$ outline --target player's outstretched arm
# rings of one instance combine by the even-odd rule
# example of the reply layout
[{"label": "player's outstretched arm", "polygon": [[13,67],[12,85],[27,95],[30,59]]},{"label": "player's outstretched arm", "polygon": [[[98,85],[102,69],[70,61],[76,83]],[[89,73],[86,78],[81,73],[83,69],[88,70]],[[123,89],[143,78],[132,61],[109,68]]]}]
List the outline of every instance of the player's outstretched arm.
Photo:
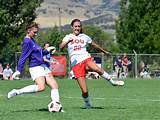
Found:
[{"label": "player's outstretched arm", "polygon": [[62,41],[59,46],[60,49],[62,49],[66,46],[68,42],[64,41]]},{"label": "player's outstretched arm", "polygon": [[105,54],[107,55],[111,55],[111,52],[107,51],[109,50],[106,50],[98,45],[98,44],[92,41],[91,45],[95,48],[99,50]]}]

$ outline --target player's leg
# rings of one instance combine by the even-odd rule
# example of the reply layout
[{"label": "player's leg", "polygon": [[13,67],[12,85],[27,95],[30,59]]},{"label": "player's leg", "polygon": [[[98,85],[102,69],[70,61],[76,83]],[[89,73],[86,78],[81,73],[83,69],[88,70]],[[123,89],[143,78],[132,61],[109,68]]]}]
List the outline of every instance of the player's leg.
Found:
[{"label": "player's leg", "polygon": [[52,102],[50,103],[53,103],[54,107],[53,105],[54,109],[53,107],[54,111],[60,112],[64,112],[63,108],[62,110],[62,104],[61,106],[60,100],[58,88],[58,85],[52,74],[53,73],[48,73],[48,75],[46,77],[46,81],[47,85],[51,88],[51,96]]},{"label": "player's leg", "polygon": [[85,77],[79,77],[77,80],[78,83],[80,88],[81,88],[82,93],[82,97],[85,103],[85,108],[89,109],[90,107],[91,109],[91,104],[88,92],[88,90]]},{"label": "player's leg", "polygon": [[85,108],[91,108],[90,98],[89,98],[87,86],[86,81],[86,77],[85,79],[86,75],[86,70],[85,69],[86,65],[85,67],[85,61],[81,63],[76,65],[73,67],[72,68],[74,75],[77,81],[82,92],[82,97],[84,101],[85,105]]},{"label": "player's leg", "polygon": [[88,60],[87,63],[87,67],[92,70],[96,72],[104,78],[109,81],[112,85],[117,86],[118,85],[119,86],[124,85],[124,82],[122,81],[116,81],[112,80],[112,77],[105,71],[101,68],[94,62],[92,60]]},{"label": "player's leg", "polygon": [[51,88],[51,98],[53,102],[60,102],[59,96],[58,85],[56,81],[50,72],[46,77],[46,81],[47,85]]},{"label": "player's leg", "polygon": [[20,89],[15,89],[11,90],[8,94],[8,98],[10,98],[20,94],[27,93],[31,93],[35,92],[42,91],[45,89],[45,77],[44,77],[45,75],[44,68],[40,66],[35,66],[37,67],[33,67],[29,69],[31,76],[33,80],[34,82],[35,80],[35,84],[33,85],[29,85]]},{"label": "player's leg", "polygon": [[40,91],[43,91],[45,88],[45,78],[43,77],[38,77],[35,81],[36,84],[32,85],[29,85],[24,87],[20,89],[15,89],[11,90],[8,94],[8,98],[14,97],[14,96],[26,93],[32,93]]}]

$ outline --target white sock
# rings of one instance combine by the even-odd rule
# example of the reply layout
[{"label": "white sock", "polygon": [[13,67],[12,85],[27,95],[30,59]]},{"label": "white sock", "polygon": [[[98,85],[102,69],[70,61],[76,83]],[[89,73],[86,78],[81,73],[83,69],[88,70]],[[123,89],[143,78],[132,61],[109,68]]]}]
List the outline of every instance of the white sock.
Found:
[{"label": "white sock", "polygon": [[51,92],[51,98],[53,102],[60,102],[59,99],[59,94],[58,89],[52,89]]},{"label": "white sock", "polygon": [[27,86],[18,90],[17,89],[18,94],[29,93],[37,92],[38,90],[38,85],[30,85],[28,86]]},{"label": "white sock", "polygon": [[104,77],[105,79],[110,81],[111,80],[111,76],[106,72],[104,70],[104,73],[102,75],[103,79]]}]

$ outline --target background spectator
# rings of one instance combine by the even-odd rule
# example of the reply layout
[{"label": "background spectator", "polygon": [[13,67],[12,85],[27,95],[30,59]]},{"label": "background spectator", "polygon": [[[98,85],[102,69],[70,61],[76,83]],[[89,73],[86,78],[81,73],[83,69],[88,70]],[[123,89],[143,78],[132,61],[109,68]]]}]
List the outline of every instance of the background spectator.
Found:
[{"label": "background spectator", "polygon": [[140,73],[140,77],[143,78],[151,78],[149,70],[149,66],[146,64],[145,64]]},{"label": "background spectator", "polygon": [[124,76],[125,77],[127,77],[128,73],[128,65],[129,63],[128,58],[125,52],[122,57],[122,65]]},{"label": "background spectator", "polygon": [[115,70],[117,77],[118,78],[120,78],[120,75],[122,71],[122,61],[120,56],[119,56],[115,58],[114,64]]},{"label": "background spectator", "polygon": [[3,72],[3,79],[6,80],[13,80],[12,76],[13,72],[12,69],[11,69],[9,64],[7,64],[6,67]]}]

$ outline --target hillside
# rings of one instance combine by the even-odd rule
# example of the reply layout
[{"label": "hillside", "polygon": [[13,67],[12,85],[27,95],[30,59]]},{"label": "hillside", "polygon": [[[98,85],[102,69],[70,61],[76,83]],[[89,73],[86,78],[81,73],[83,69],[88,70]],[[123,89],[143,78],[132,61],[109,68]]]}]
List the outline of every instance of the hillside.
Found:
[{"label": "hillside", "polygon": [[78,18],[84,21],[86,21],[86,20],[91,24],[92,24],[101,25],[105,28],[104,24],[107,25],[111,26],[114,25],[114,21],[116,18],[119,12],[119,4],[120,0],[53,0],[44,0],[44,1],[41,5],[41,7],[37,8],[36,12],[38,16],[37,17],[36,21],[40,23],[42,27],[46,28],[47,27],[52,27],[56,25],[60,25],[63,26],[70,23],[71,20],[75,18]]}]

